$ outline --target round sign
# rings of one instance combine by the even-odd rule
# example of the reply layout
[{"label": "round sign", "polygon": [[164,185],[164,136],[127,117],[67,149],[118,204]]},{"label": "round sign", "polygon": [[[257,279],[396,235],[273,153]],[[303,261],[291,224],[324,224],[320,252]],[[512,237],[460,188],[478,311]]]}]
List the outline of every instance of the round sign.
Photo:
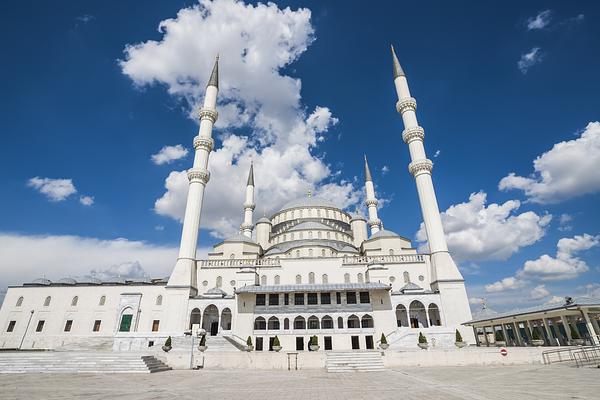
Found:
[{"label": "round sign", "polygon": [[507,356],[508,352],[506,348],[502,348],[500,351],[500,354],[503,356]]}]

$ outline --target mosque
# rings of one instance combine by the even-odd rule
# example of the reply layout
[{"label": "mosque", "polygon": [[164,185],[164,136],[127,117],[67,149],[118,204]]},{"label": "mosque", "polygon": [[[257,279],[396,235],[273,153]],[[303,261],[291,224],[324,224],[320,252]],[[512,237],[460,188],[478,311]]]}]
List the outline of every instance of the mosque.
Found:
[{"label": "mosque", "polygon": [[200,131],[193,141],[195,155],[192,168],[188,170],[189,188],[178,258],[169,278],[130,280],[119,278],[105,280],[64,278],[56,281],[41,279],[9,288],[0,312],[0,349],[111,348],[115,350],[139,350],[162,345],[170,335],[177,344],[186,335],[206,332],[209,345],[224,342],[234,350],[241,349],[250,337],[256,351],[271,351],[276,335],[284,351],[307,351],[310,337],[317,336],[322,350],[375,349],[383,333],[391,347],[416,347],[419,332],[438,347],[453,346],[455,329],[460,330],[465,341],[474,343],[473,329],[462,324],[472,319],[463,278],[447,249],[432,179],[433,162],[425,156],[423,128],[417,122],[416,101],[411,95],[406,77],[392,48],[394,85],[399,99],[395,106],[405,124],[402,138],[408,147],[411,159],[408,170],[415,180],[429,245],[429,253],[419,253],[409,239],[383,228],[377,212],[378,202],[368,164],[365,157],[365,182],[367,217],[347,212],[335,204],[312,195],[291,201],[271,216],[254,220],[255,171],[250,167],[243,206],[244,216],[239,233],[215,245],[205,260],[196,257],[204,190],[210,190],[209,156],[213,148],[212,129],[217,117],[218,57],[207,85],[203,106],[199,111]]}]

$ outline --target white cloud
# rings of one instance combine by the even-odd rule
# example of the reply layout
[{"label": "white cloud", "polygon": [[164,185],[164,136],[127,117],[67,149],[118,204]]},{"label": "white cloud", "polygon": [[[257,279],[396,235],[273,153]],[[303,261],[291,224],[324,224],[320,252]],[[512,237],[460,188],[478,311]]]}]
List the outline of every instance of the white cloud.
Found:
[{"label": "white cloud", "polygon": [[543,280],[560,280],[571,279],[589,270],[589,268],[586,262],[575,256],[576,254],[597,246],[600,244],[600,235],[594,236],[587,234],[577,235],[572,238],[563,238],[558,241],[557,248],[557,252],[555,257],[545,254],[534,260],[530,260],[526,261],[523,268],[517,272],[517,276],[521,278],[531,278]]},{"label": "white cloud", "polygon": [[537,30],[545,28],[550,22],[552,14],[552,10],[545,10],[540,12],[534,17],[532,17],[527,20],[527,30]]},{"label": "white cloud", "polygon": [[386,165],[384,165],[381,170],[382,174],[383,175],[385,175],[388,171],[389,173],[390,168]]},{"label": "white cloud", "polygon": [[550,293],[545,286],[545,284],[541,284],[536,286],[531,290],[530,294],[530,298],[533,300],[539,300],[546,297],[550,295]]},{"label": "white cloud", "polygon": [[104,268],[94,269],[90,271],[90,275],[98,279],[104,280],[113,277],[120,277],[128,279],[132,278],[136,278],[147,277],[148,275],[141,265],[138,261],[126,262],[109,266],[110,267]]},{"label": "white cloud", "polygon": [[162,147],[158,153],[151,156],[151,159],[154,164],[159,165],[172,163],[173,161],[181,159],[186,157],[189,151],[180,144],[178,144],[174,146],[166,146]]},{"label": "white cloud", "polygon": [[94,204],[94,197],[90,196],[80,196],[79,201],[82,205],[86,206],[90,206]]},{"label": "white cloud", "polygon": [[573,218],[570,214],[564,213],[560,215],[559,222],[562,225],[566,224],[572,221],[573,219]]},{"label": "white cloud", "polygon": [[440,156],[441,152],[441,150],[436,150],[433,157],[436,158]]},{"label": "white cloud", "polygon": [[540,47],[533,47],[528,53],[522,54],[520,59],[517,64],[520,71],[525,75],[531,67],[536,64],[542,62],[542,55]]},{"label": "white cloud", "polygon": [[56,179],[35,177],[28,180],[28,186],[34,188],[44,195],[51,201],[57,202],[66,200],[68,197],[77,192],[77,191],[71,179]]},{"label": "white cloud", "polygon": [[551,298],[547,300],[544,304],[548,305],[555,304],[560,304],[565,302],[565,298],[564,297],[556,296],[552,296]]},{"label": "white cloud", "polygon": [[157,231],[164,231],[165,227],[162,225],[157,225],[153,228]]},{"label": "white cloud", "polygon": [[486,292],[499,292],[507,290],[513,290],[520,289],[526,286],[526,282],[523,281],[514,277],[508,277],[491,284],[485,285]]},{"label": "white cloud", "polygon": [[[334,199],[344,206],[356,203],[361,193],[351,182],[334,180],[337,175],[322,158],[315,154],[318,144],[327,139],[328,130],[338,122],[327,107],[317,107],[309,114],[301,101],[300,80],[284,74],[282,70],[296,60],[315,39],[308,9],[279,9],[274,3],[251,5],[232,0],[200,1],[199,5],[180,10],[175,18],[162,21],[159,26],[163,38],[159,41],[149,41],[126,47],[122,70],[138,87],[158,83],[165,84],[170,94],[185,99],[191,111],[200,102],[216,53],[220,54],[218,120],[215,127],[220,133],[216,136],[222,142],[210,156],[209,167],[211,179],[206,188],[201,226],[211,230],[213,235],[222,237],[236,231],[241,223],[245,184],[250,161],[254,161],[257,214],[270,213],[290,199],[306,195],[308,190]],[[164,182],[167,190],[155,203],[155,212],[181,221],[185,206],[188,184],[184,171],[172,171]],[[237,127],[252,131],[251,138],[236,132]]]},{"label": "white cloud", "polygon": [[[441,214],[443,224],[449,249],[457,261],[505,260],[521,248],[535,243],[545,234],[546,228],[552,219],[551,215],[539,215],[532,211],[525,212],[518,214],[517,211],[520,207],[520,202],[516,200],[510,200],[502,204],[493,203],[486,205],[486,192],[478,192],[470,195],[468,202],[453,205]],[[421,224],[420,228],[416,235],[417,241],[421,243],[423,248],[426,241],[425,224]]]},{"label": "white cloud", "polygon": [[518,189],[523,191],[530,201],[541,204],[554,203],[583,195],[600,191],[600,173],[598,173],[598,165],[600,165],[600,122],[590,122],[586,127],[579,138],[555,144],[550,150],[537,157],[534,161],[534,174],[530,177],[524,177],[511,173],[500,181],[499,186],[500,190]]}]

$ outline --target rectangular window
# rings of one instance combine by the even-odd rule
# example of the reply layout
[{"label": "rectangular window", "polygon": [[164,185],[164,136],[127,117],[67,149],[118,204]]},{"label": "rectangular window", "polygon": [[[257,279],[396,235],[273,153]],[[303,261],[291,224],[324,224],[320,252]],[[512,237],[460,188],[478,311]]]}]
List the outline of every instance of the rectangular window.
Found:
[{"label": "rectangular window", "polygon": [[257,337],[256,340],[256,351],[263,351],[263,338],[261,337]]},{"label": "rectangular window", "polygon": [[341,304],[341,294],[340,292],[336,292],[336,302],[337,304]]},{"label": "rectangular window", "polygon": [[321,293],[321,304],[331,304],[331,298],[330,293]]},{"label": "rectangular window", "polygon": [[299,351],[303,351],[304,349],[304,342],[303,337],[296,337],[296,350]]},{"label": "rectangular window", "polygon": [[269,294],[269,305],[279,305],[279,294]]},{"label": "rectangular window", "polygon": [[371,335],[365,337],[366,343],[366,348],[369,349],[374,349],[374,345],[373,336],[369,336]]},{"label": "rectangular window", "polygon": [[357,303],[356,294],[355,292],[347,292],[346,295],[346,303],[349,304],[355,304]]},{"label": "rectangular window", "polygon": [[93,332],[99,332],[100,330],[101,324],[101,320],[95,320],[94,323],[93,328]]},{"label": "rectangular window", "polygon": [[256,305],[259,306],[264,306],[266,303],[266,298],[265,294],[257,294],[256,297]]},{"label": "rectangular window", "polygon": [[284,295],[284,305],[289,305],[289,295],[290,294],[286,293]]},{"label": "rectangular window", "polygon": [[67,320],[64,328],[64,332],[70,332],[71,330],[73,321],[71,320]]},{"label": "rectangular window", "polygon": [[332,350],[332,337],[330,336],[325,336],[324,339],[324,346],[325,350]]},{"label": "rectangular window", "polygon": [[294,296],[294,304],[297,305],[304,305],[304,293],[295,293]]},{"label": "rectangular window", "polygon": [[160,320],[153,320],[152,326],[152,330],[153,332],[157,332],[159,329]]},{"label": "rectangular window", "polygon": [[44,320],[40,320],[40,322],[39,320],[36,328],[36,332],[42,332],[44,325],[45,321]]},{"label": "rectangular window", "polygon": [[308,293],[307,297],[307,303],[310,305],[314,305],[318,304],[318,298],[317,293]]},{"label": "rectangular window", "polygon": [[13,332],[16,324],[16,321],[10,321],[8,325],[6,333],[7,332]]},{"label": "rectangular window", "polygon": [[370,303],[370,299],[369,292],[360,292],[359,297],[360,295],[360,303],[362,304],[366,303]]}]

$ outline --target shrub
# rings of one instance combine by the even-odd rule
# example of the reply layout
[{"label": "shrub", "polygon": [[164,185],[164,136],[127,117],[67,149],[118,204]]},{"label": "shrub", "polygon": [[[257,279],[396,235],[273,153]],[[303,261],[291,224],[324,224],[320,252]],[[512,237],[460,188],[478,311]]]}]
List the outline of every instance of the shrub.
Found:
[{"label": "shrub", "polygon": [[200,341],[199,346],[206,346],[206,335],[202,335]]},{"label": "shrub", "polygon": [[495,334],[495,341],[504,341],[504,336],[502,331],[496,331]]},{"label": "shrub", "polygon": [[422,332],[419,333],[418,343],[422,344],[427,343],[427,339],[426,339],[425,335],[422,334]]},{"label": "shrub", "polygon": [[318,346],[318,337],[315,335],[313,335],[310,339],[310,345],[317,346]]},{"label": "shrub", "polygon": [[463,340],[461,335],[458,329],[456,329],[455,334],[455,342],[462,342]]},{"label": "shrub", "polygon": [[387,340],[384,334],[382,332],[380,342],[382,344],[387,344]]},{"label": "shrub", "polygon": [[170,336],[166,339],[165,343],[165,347],[171,347],[172,343],[172,340]]},{"label": "shrub", "polygon": [[274,347],[278,347],[280,346],[280,342],[278,338],[278,336],[275,336],[274,340],[273,341],[273,345]]},{"label": "shrub", "polygon": [[539,332],[537,328],[534,328],[532,331],[532,339],[535,340],[541,340],[541,337]]},{"label": "shrub", "polygon": [[576,340],[581,339],[581,338],[578,332],[573,325],[570,325],[570,330],[572,339]]},{"label": "shrub", "polygon": [[246,342],[247,346],[252,346],[252,340],[251,336],[248,336],[247,340]]}]

